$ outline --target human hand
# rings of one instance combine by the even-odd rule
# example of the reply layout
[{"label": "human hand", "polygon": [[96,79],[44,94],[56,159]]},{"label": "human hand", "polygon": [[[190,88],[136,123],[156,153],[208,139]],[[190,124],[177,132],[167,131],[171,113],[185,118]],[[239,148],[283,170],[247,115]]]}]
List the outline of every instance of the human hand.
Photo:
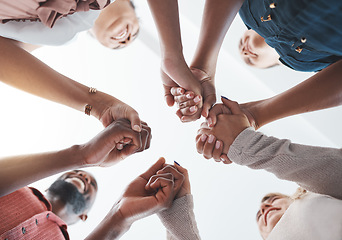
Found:
[{"label": "human hand", "polygon": [[[149,126],[148,126],[146,122],[142,121],[141,120],[142,126],[142,130],[144,135],[144,131],[147,131],[148,139],[147,137],[146,145],[148,145],[147,149],[148,148],[150,143],[151,137],[152,139],[151,130]],[[132,139],[125,137],[124,139],[120,140],[118,144],[115,146],[117,150],[121,150],[127,145],[131,144],[132,140]],[[145,149],[140,149],[139,152],[144,150]]]},{"label": "human hand", "polygon": [[[148,125],[143,122],[141,132],[137,132],[131,129],[131,123],[126,119],[120,119],[113,122],[108,126],[101,132],[91,140],[85,144],[80,146],[82,154],[82,160],[85,166],[101,166],[105,167],[110,166],[124,159],[133,153],[140,152],[149,148],[150,144],[151,136],[151,130]],[[127,143],[119,150],[116,146],[118,145],[123,141]]]},{"label": "human hand", "polygon": [[[181,187],[175,197],[175,199],[181,198],[182,197],[188,194],[191,194],[191,190],[188,172],[186,168],[181,167],[178,163],[174,162],[174,165],[167,165],[162,169],[157,172],[157,174],[171,173],[174,177],[175,181],[175,186],[177,186],[181,185]],[[180,172],[183,175],[179,175]]]},{"label": "human hand", "polygon": [[132,223],[137,220],[145,217],[170,207],[175,196],[181,187],[183,182],[184,176],[176,170],[171,173],[169,172],[158,173],[158,171],[165,167],[165,158],[161,158],[144,173],[131,182],[127,187],[122,196],[116,205],[122,216],[127,222]]},{"label": "human hand", "polygon": [[173,87],[171,90],[171,94],[173,95],[175,101],[178,105],[179,109],[176,114],[184,122],[188,122],[198,118],[202,115],[202,116],[207,117],[210,109],[215,102],[216,102],[216,98],[214,82],[210,76],[200,69],[196,68],[191,68],[192,73],[197,79],[200,83],[202,88],[203,104],[202,109],[198,106],[202,99],[201,95],[195,96],[194,92],[190,91],[186,91],[185,89],[177,87]]},{"label": "human hand", "polygon": [[[228,106],[226,104],[225,97],[221,97],[221,99],[223,103],[221,104],[215,104],[209,112],[207,119],[208,125],[210,127],[216,126],[215,125],[217,121],[217,116],[220,114],[231,114],[231,112]],[[247,117],[250,124],[252,126],[256,129],[260,127],[255,116],[255,112],[257,111],[258,107],[258,105],[263,101],[258,101],[256,102],[252,102],[241,104],[239,104],[239,107]]]},{"label": "human hand", "polygon": [[95,96],[98,98],[97,103],[94,107],[96,111],[94,111],[98,118],[102,123],[104,127],[106,127],[116,120],[121,119],[128,119],[131,124],[131,128],[135,131],[140,132],[142,127],[141,125],[141,121],[137,112],[131,107],[118,99],[104,93],[97,92],[99,93],[94,94],[94,98]]},{"label": "human hand", "polygon": [[[187,112],[183,114],[187,115],[186,121],[192,121],[200,118],[201,111],[197,111],[198,108],[202,108],[202,87],[200,83],[189,69],[184,60],[176,60],[168,59],[162,61],[161,74],[164,88],[166,103],[167,101],[168,106],[173,106],[175,102],[174,96],[171,91],[172,88],[179,87],[180,94],[184,94],[186,89],[192,92],[196,95],[200,97],[200,101],[196,104],[195,111],[190,111],[188,108],[183,110]],[[177,115],[179,115],[179,111],[177,111]]]},{"label": "human hand", "polygon": [[231,114],[219,114],[217,117],[217,121],[215,127],[209,127],[207,122],[203,123],[198,131],[196,138],[196,147],[198,152],[208,159],[213,158],[217,161],[222,161],[227,164],[231,163],[227,156],[229,148],[234,141],[237,136],[246,128],[251,126],[246,116],[240,108],[238,103],[231,101],[227,99],[223,99],[223,103],[230,110]]}]

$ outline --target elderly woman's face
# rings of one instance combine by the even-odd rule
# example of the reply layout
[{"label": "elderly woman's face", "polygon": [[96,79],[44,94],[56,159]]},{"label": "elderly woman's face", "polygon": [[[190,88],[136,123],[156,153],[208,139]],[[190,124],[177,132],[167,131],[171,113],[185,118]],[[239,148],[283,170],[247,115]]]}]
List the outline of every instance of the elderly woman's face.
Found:
[{"label": "elderly woman's face", "polygon": [[259,230],[263,238],[266,239],[270,233],[286,211],[293,201],[293,200],[288,197],[278,195],[274,195],[274,196],[268,198],[263,202],[261,203],[259,211],[257,213],[256,218]]},{"label": "elderly woman's face", "polygon": [[239,47],[239,51],[242,58],[248,65],[259,68],[267,68],[277,64],[279,64],[279,54],[271,47],[265,42],[264,38],[254,31],[250,29],[245,32],[240,40]]},{"label": "elderly woman's face", "polygon": [[91,32],[97,39],[100,43],[109,48],[114,49],[125,47],[135,39],[138,33],[139,29],[139,23],[134,9],[129,0],[117,0],[102,10],[93,27]]}]

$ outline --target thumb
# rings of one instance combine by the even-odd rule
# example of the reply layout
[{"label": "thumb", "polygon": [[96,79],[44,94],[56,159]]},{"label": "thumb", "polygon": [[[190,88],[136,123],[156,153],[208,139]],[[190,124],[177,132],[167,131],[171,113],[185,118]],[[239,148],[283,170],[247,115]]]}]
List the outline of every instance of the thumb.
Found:
[{"label": "thumb", "polygon": [[201,115],[206,118],[209,116],[209,111],[213,105],[216,101],[216,95],[214,94],[209,96],[204,99],[203,107]]},{"label": "thumb", "polygon": [[141,121],[138,114],[135,110],[128,112],[128,119],[129,119],[131,123],[131,127],[134,131],[139,132],[141,132]]},{"label": "thumb", "polygon": [[172,107],[174,104],[174,97],[171,93],[171,87],[169,87],[165,85],[163,85],[164,89],[164,95],[166,102],[169,107]]},{"label": "thumb", "polygon": [[224,105],[228,107],[232,113],[233,114],[244,114],[240,108],[239,104],[237,102],[229,100],[229,99],[223,96],[221,96],[221,99]]}]

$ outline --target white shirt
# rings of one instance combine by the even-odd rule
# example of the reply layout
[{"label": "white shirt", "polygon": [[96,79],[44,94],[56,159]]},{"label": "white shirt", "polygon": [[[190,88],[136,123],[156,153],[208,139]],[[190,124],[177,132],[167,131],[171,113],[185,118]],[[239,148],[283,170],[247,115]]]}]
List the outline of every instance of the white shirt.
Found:
[{"label": "white shirt", "polygon": [[28,20],[24,21],[10,21],[6,23],[2,24],[0,22],[0,36],[36,45],[61,45],[67,43],[75,37],[77,33],[90,29],[99,15],[101,11],[99,10],[90,10],[86,12],[77,12],[73,14],[69,15],[58,20],[52,28],[46,26],[40,22],[32,22]]},{"label": "white shirt", "polygon": [[267,240],[342,240],[342,201],[338,199],[325,195],[309,193],[301,199],[295,200],[290,206],[271,232]]}]

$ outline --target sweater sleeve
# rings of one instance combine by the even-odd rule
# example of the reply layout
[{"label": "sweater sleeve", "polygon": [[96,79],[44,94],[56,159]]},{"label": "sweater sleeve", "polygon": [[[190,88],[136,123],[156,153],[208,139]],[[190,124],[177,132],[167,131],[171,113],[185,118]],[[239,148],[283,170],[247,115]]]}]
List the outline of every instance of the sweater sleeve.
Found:
[{"label": "sweater sleeve", "polygon": [[243,165],[253,169],[263,169],[276,175],[278,178],[295,182],[307,190],[318,193],[328,195],[342,200],[342,149],[318,147],[291,143],[289,140],[282,140],[272,137],[267,136],[259,132],[255,132],[252,128],[247,128],[237,137],[229,149],[228,156],[230,160],[240,165]]},{"label": "sweater sleeve", "polygon": [[171,208],[162,211],[157,214],[163,224],[167,230],[167,240],[200,240],[200,237],[196,222],[195,217],[193,210],[194,205],[193,204],[193,198],[191,194],[190,194],[175,200]]}]

